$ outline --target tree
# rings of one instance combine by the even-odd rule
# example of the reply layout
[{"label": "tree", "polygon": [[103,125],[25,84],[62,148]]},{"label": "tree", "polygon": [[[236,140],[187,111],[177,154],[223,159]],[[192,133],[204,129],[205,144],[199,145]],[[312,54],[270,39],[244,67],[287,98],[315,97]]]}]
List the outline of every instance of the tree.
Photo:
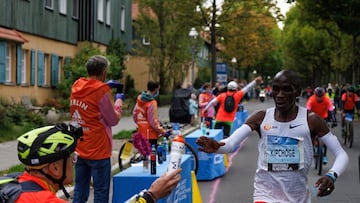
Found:
[{"label": "tree", "polygon": [[[139,0],[139,6],[140,16],[134,21],[135,32],[140,39],[137,43],[136,54],[147,56],[149,60],[150,73],[154,79],[158,79],[162,88],[160,90],[163,92],[172,82],[176,82],[185,77],[189,66],[188,62],[190,61],[190,44],[188,38],[188,33],[194,22],[196,4],[192,1],[174,0]],[[145,45],[140,43],[142,38],[146,39],[149,43]]]},{"label": "tree", "polygon": [[359,78],[360,72],[359,73],[360,59],[360,49],[358,39],[359,34],[360,36],[360,13],[358,12],[360,9],[360,0],[338,1],[340,0],[321,0],[317,1],[305,0],[296,0],[302,10],[315,18],[320,19],[327,22],[333,22],[337,25],[341,32],[346,34],[352,36],[351,44],[352,48],[352,63],[351,67],[352,83],[354,84],[359,82]]}]

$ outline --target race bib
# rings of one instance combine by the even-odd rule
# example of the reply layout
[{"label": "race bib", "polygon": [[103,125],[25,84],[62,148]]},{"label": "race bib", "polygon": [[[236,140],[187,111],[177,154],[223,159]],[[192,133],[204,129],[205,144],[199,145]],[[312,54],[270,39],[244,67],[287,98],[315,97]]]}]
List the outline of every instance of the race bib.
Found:
[{"label": "race bib", "polygon": [[300,153],[301,146],[302,141],[294,138],[280,136],[268,135],[267,139],[266,160],[267,158],[268,171],[289,171],[298,170],[303,167],[300,165],[303,153]]}]

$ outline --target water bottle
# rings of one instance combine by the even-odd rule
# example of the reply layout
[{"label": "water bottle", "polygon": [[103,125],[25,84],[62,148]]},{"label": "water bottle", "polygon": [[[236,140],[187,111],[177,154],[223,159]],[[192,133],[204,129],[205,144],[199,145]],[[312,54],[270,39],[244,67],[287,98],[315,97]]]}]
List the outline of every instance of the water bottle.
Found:
[{"label": "water bottle", "polygon": [[201,126],[202,134],[202,135],[206,135],[207,130],[207,126],[206,126],[205,122],[202,122],[200,126]]},{"label": "water bottle", "polygon": [[152,149],[150,157],[150,170],[151,172],[149,173],[153,174],[156,174],[156,150],[155,145],[152,145]]},{"label": "water bottle", "polygon": [[158,146],[157,149],[157,153],[158,163],[161,164],[163,163],[163,147],[162,146]]},{"label": "water bottle", "polygon": [[163,157],[163,161],[165,162],[166,161],[166,157],[168,153],[169,149],[169,148],[168,144],[169,146],[168,140],[165,136],[162,144],[163,150],[163,155],[162,153]]},{"label": "water bottle", "polygon": [[171,145],[170,158],[169,164],[167,170],[169,172],[175,170],[180,167],[181,162],[181,158],[182,156],[185,152],[185,142],[184,138],[180,133],[178,136],[174,138]]}]

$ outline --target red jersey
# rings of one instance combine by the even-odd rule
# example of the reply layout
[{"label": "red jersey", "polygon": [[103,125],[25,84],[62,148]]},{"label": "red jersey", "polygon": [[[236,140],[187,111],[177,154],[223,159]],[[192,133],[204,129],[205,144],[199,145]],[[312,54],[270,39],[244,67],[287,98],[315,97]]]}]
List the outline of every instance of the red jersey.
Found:
[{"label": "red jersey", "polygon": [[344,102],[344,106],[343,109],[346,110],[354,110],[355,108],[355,104],[358,100],[359,102],[359,96],[358,98],[357,94],[353,93],[351,97],[348,93],[343,93],[341,97],[341,101]]},{"label": "red jersey", "polygon": [[308,100],[306,104],[306,108],[311,111],[315,113],[321,117],[325,119],[328,118],[328,111],[333,111],[334,107],[329,97],[325,95],[323,96],[323,100],[322,102],[318,102],[316,96],[317,95],[312,95]]},{"label": "red jersey", "polygon": [[[233,122],[238,108],[238,105],[243,97],[245,93],[244,91],[240,90],[241,91],[233,92],[229,91],[222,93],[216,97],[217,101],[220,105],[218,111],[216,115],[216,121],[227,122]],[[235,102],[235,107],[233,111],[231,112],[229,112],[225,111],[225,99],[227,95],[230,95],[233,94]]]}]

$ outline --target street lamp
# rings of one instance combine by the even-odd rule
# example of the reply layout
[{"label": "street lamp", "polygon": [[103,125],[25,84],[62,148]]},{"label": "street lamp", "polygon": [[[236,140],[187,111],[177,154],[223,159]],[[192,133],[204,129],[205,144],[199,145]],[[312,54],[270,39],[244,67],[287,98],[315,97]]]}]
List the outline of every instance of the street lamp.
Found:
[{"label": "street lamp", "polygon": [[198,35],[198,33],[194,27],[192,27],[189,33],[189,36],[192,40],[191,44],[192,60],[192,65],[191,69],[192,67],[191,79],[192,85],[194,82],[194,73],[195,57],[195,42]]},{"label": "street lamp", "polygon": [[232,74],[233,72],[232,76],[234,80],[235,77],[235,66],[237,62],[237,60],[234,56],[231,61],[231,62],[233,65],[233,71]]}]

